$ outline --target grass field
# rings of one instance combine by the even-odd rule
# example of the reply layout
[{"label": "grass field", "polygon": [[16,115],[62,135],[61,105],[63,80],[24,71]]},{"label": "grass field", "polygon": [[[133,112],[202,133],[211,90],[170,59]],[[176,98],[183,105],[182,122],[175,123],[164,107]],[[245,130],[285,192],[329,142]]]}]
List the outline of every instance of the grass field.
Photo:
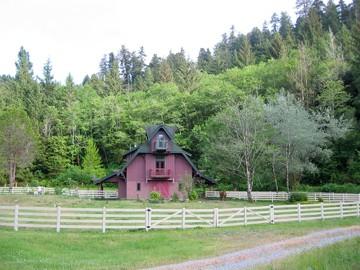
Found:
[{"label": "grass field", "polygon": [[155,231],[119,231],[103,234],[98,232],[66,231],[57,234],[52,231],[30,230],[21,229],[17,232],[5,228],[0,228],[0,269],[5,270],[9,269],[13,270],[48,269],[101,269],[105,270],[116,269],[133,269],[183,261],[190,259],[218,255],[226,252],[255,246],[283,239],[301,235],[318,230],[360,224],[360,218],[348,218],[340,220],[312,221],[300,223],[288,223],[269,225],[268,224],[214,229],[173,230]]},{"label": "grass field", "polygon": [[303,253],[300,255],[293,256],[283,260],[277,261],[269,265],[259,267],[258,270],[308,270],[312,269],[336,270],[353,270],[360,269],[360,237],[337,243],[327,247],[313,250]]},{"label": "grass field", "polygon": [[[68,197],[57,195],[34,196],[32,195],[0,195],[0,205],[11,205],[18,204],[21,206],[52,206],[59,205],[63,207],[85,207],[100,208],[104,207],[113,208],[143,208],[147,207],[156,208],[234,208],[248,206],[255,206],[270,205],[272,202],[259,202],[251,203],[247,201],[237,200],[228,200],[224,201],[216,200],[205,200],[182,202],[150,203],[146,201],[126,200],[103,200],[81,199],[74,197]],[[276,204],[283,204],[287,202],[277,202]]]}]

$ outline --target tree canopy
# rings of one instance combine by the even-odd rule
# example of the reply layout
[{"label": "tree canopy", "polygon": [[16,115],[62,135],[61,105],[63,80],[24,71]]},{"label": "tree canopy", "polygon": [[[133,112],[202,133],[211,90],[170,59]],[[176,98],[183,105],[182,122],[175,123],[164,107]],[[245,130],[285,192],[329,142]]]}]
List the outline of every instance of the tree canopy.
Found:
[{"label": "tree canopy", "polygon": [[[203,44],[196,61],[188,58],[184,49],[160,58],[157,54],[146,58],[146,48],[130,49],[121,45],[117,51],[106,52],[99,62],[98,73],[87,75],[80,84],[75,84],[70,73],[64,84],[56,81],[53,74],[53,65],[50,59],[44,64],[42,75],[35,76],[30,52],[21,47],[17,56],[15,76],[0,75],[0,108],[2,123],[0,132],[2,137],[1,163],[8,160],[7,131],[16,134],[11,145],[21,148],[16,168],[16,181],[24,183],[39,182],[50,185],[63,184],[90,183],[90,175],[98,177],[117,168],[123,163],[122,154],[145,139],[144,127],[153,124],[165,123],[177,127],[176,142],[192,155],[192,160],[205,174],[215,178],[222,184],[239,189],[288,189],[298,184],[351,183],[360,184],[360,150],[360,5],[358,0],[348,4],[344,2],[301,0],[296,1],[297,17],[293,22],[287,13],[274,14],[271,18],[266,18],[262,28],[255,27],[247,33],[240,33],[233,27],[214,44]],[[249,178],[241,158],[236,163],[228,157],[243,157],[247,145],[242,134],[245,122],[251,130],[256,129],[256,133],[248,137],[259,152],[250,160]],[[8,169],[0,171],[0,182],[13,184],[14,174]],[[237,134],[232,133],[235,123],[239,129]],[[222,170],[230,165],[237,170]]]}]

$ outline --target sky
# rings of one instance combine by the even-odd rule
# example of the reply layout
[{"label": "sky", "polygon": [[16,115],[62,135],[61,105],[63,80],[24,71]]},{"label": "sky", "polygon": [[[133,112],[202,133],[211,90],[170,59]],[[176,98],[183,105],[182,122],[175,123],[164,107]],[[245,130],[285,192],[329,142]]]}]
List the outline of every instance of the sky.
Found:
[{"label": "sky", "polygon": [[15,75],[15,63],[19,49],[22,45],[30,54],[30,58],[36,75],[41,76],[44,63],[50,58],[53,66],[53,72],[57,81],[64,82],[67,75],[71,73],[77,83],[81,82],[86,74],[92,74],[98,72],[100,59],[109,52],[117,52],[123,44],[131,51],[138,50],[140,46],[144,46],[149,61],[154,52],[161,56],[166,56],[170,51],[177,52],[183,47],[188,56],[195,61],[200,47],[211,48],[220,40],[223,33],[229,31],[231,24],[235,26],[236,31],[246,33],[256,26],[261,29],[264,20],[270,20],[271,15],[276,12],[286,11],[295,20],[295,0],[159,0],[18,0],[0,0],[0,74]]}]

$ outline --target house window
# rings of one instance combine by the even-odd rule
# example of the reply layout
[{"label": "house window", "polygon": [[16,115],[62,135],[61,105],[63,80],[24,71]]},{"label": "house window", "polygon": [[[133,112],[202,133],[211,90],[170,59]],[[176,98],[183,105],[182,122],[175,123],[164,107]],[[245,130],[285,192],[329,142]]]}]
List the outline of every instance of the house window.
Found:
[{"label": "house window", "polygon": [[156,159],[156,169],[164,169],[165,167],[165,156],[157,156]]},{"label": "house window", "polygon": [[166,150],[167,146],[167,143],[164,135],[163,134],[159,134],[156,140],[156,149],[159,150]]},{"label": "house window", "polygon": [[137,191],[141,191],[141,183],[137,183]]},{"label": "house window", "polygon": [[179,183],[178,188],[179,191],[182,191],[183,189],[183,184],[181,183]]}]

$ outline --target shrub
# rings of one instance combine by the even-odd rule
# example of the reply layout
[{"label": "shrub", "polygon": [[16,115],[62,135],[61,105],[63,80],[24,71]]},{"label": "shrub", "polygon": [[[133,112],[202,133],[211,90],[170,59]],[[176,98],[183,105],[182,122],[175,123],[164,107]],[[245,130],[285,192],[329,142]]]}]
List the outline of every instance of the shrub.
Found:
[{"label": "shrub", "polygon": [[319,202],[324,202],[324,199],[322,197],[318,197],[317,200]]},{"label": "shrub", "polygon": [[152,191],[150,194],[150,199],[149,197],[150,202],[159,202],[163,199],[162,198],[160,193],[156,191]]},{"label": "shrub", "polygon": [[92,181],[91,176],[79,167],[77,166],[73,166],[68,168],[63,172],[57,176],[55,180],[57,186],[76,186],[82,184],[92,184]]},{"label": "shrub", "polygon": [[178,194],[175,192],[174,192],[171,198],[171,201],[176,202],[180,201],[179,200]]},{"label": "shrub", "polygon": [[198,199],[198,192],[197,194],[196,190],[192,190],[188,195],[189,200],[193,201]]},{"label": "shrub", "polygon": [[307,201],[308,199],[307,194],[305,193],[301,193],[293,192],[295,193],[291,193],[290,196],[289,201],[292,202],[298,202]]}]

